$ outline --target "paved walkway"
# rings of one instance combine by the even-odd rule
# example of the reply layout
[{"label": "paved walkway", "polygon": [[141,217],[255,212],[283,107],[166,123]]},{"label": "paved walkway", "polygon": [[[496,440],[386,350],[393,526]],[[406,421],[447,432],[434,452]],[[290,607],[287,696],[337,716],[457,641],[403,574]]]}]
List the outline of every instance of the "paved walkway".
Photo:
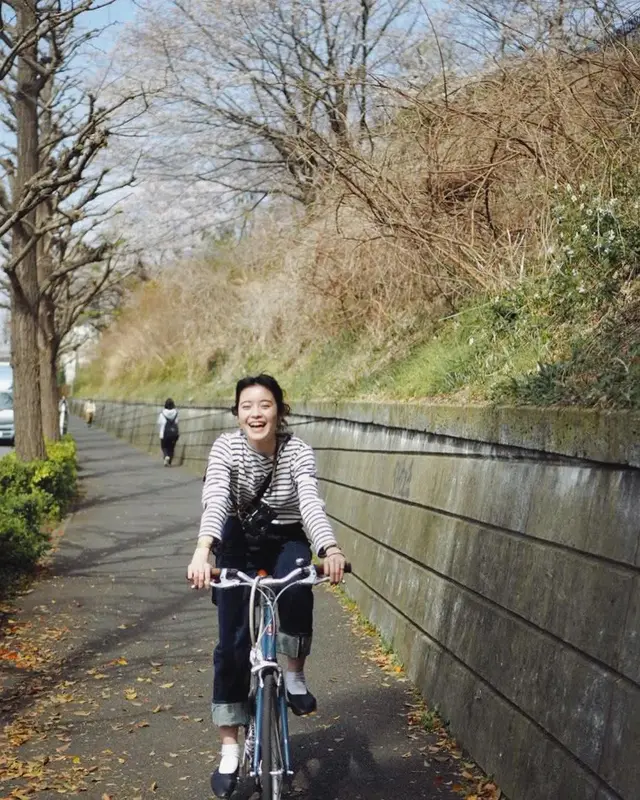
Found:
[{"label": "paved walkway", "polygon": [[[23,777],[0,782],[0,796],[58,798],[62,788],[86,787],[85,798],[112,799],[209,797],[208,780],[218,748],[209,713],[211,651],[216,637],[214,609],[207,594],[188,590],[184,576],[197,533],[201,481],[180,468],[164,469],[160,461],[73,419],[70,430],[77,437],[84,499],[66,527],[50,575],[19,601],[16,620],[40,647],[40,666],[5,671],[0,710],[12,741],[23,764]],[[407,725],[408,705],[415,702],[408,683],[388,676],[362,654],[369,642],[352,634],[349,617],[332,594],[322,588],[316,591],[316,634],[307,676],[319,700],[319,714],[307,719],[292,719],[293,755],[297,770],[295,785],[299,797],[337,799],[461,798],[443,758],[431,760],[426,736],[412,734]],[[29,784],[39,787],[35,794],[21,795],[15,788]],[[37,765],[47,761],[38,785]]]}]

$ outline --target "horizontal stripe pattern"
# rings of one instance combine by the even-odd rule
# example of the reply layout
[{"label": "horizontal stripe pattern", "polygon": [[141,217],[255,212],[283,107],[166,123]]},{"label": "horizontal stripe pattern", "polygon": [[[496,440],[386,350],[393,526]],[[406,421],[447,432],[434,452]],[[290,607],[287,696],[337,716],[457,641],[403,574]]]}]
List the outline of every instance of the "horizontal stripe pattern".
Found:
[{"label": "horizontal stripe pattern", "polygon": [[[220,539],[225,519],[234,513],[233,495],[242,506],[253,500],[273,467],[273,458],[257,452],[251,447],[242,431],[219,435],[211,448],[202,495],[203,508],[199,536]],[[315,552],[319,553],[336,542],[324,505],[318,493],[315,456],[312,448],[294,434],[280,450],[275,475],[262,499],[277,513],[277,525],[301,522]]]}]

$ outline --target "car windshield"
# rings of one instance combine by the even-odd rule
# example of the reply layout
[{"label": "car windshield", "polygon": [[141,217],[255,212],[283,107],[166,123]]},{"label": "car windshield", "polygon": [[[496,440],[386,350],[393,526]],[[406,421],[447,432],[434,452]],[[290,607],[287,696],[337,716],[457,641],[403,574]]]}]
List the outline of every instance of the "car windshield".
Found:
[{"label": "car windshield", "polygon": [[13,407],[13,402],[11,393],[5,392],[0,392],[0,411],[5,410],[11,410]]}]

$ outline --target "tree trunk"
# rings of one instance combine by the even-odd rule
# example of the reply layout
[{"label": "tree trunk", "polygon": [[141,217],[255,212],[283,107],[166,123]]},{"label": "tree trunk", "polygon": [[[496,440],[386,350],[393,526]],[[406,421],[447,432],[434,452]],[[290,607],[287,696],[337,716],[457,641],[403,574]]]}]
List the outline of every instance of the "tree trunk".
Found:
[{"label": "tree trunk", "polygon": [[45,438],[52,441],[60,439],[59,413],[58,409],[59,395],[57,380],[57,344],[55,334],[52,328],[53,322],[53,304],[50,298],[46,296],[40,302],[39,358],[39,366],[41,390],[42,425]]},{"label": "tree trunk", "polygon": [[[20,460],[43,459],[46,455],[42,425],[38,344],[38,319],[39,297],[36,248],[32,245],[17,266],[11,280],[11,321],[14,392],[14,411],[16,434],[16,454]],[[38,76],[34,66],[38,60],[37,42],[18,58],[17,80],[15,101],[16,117],[17,157],[14,202],[17,207],[28,182],[39,170],[38,111]],[[12,228],[12,256],[17,256],[27,249],[35,234],[36,214],[34,209]],[[20,0],[16,5],[18,35],[35,27],[36,19],[33,3],[28,0]]]},{"label": "tree trunk", "polygon": [[[59,409],[59,395],[57,381],[57,357],[58,345],[55,327],[55,306],[50,289],[42,291],[53,270],[52,259],[49,251],[50,235],[39,237],[37,248],[37,268],[38,282],[41,292],[39,307],[39,328],[38,335],[40,370],[42,421],[44,435],[47,440],[56,441],[60,439]],[[50,77],[43,87],[40,95],[41,107],[39,122],[39,143],[44,149],[52,134],[52,118],[51,107],[53,83]],[[53,213],[50,200],[42,203],[37,210],[41,228],[50,219]],[[41,152],[41,158],[46,158],[47,152]]]}]

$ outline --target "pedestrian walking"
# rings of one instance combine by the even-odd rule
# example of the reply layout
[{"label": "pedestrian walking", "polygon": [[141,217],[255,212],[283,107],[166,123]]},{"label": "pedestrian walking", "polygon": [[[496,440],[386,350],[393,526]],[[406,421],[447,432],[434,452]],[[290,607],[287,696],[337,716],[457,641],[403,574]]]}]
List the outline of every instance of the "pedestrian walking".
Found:
[{"label": "pedestrian walking", "polygon": [[157,421],[162,452],[164,460],[164,465],[167,467],[171,466],[174,455],[176,445],[179,438],[178,411],[172,398],[167,398],[163,408],[160,413]]},{"label": "pedestrian walking", "polygon": [[63,394],[60,399],[58,404],[59,420],[59,432],[61,437],[67,433],[68,425],[68,405],[67,400],[65,395]]},{"label": "pedestrian walking", "polygon": [[91,427],[93,422],[96,410],[96,405],[92,399],[88,399],[85,403],[84,408],[84,413],[85,419],[87,426]]}]

